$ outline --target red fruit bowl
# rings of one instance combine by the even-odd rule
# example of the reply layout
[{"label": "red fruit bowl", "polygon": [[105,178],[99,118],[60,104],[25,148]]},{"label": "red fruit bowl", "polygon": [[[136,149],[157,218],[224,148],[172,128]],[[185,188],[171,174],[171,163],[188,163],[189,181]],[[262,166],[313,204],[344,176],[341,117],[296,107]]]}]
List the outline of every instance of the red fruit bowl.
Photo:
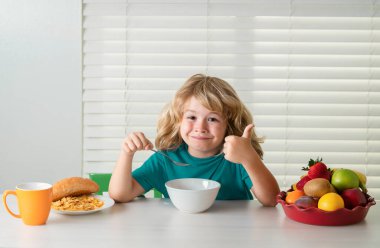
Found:
[{"label": "red fruit bowl", "polygon": [[368,211],[371,206],[376,204],[376,200],[368,195],[367,196],[367,203],[365,207],[358,206],[351,210],[344,208],[334,211],[329,212],[316,208],[312,208],[302,209],[293,204],[288,204],[285,202],[286,192],[282,191],[277,196],[277,202],[281,204],[287,217],[295,221],[307,224],[315,225],[330,226],[334,226],[349,225],[357,223],[363,220],[366,216]]}]

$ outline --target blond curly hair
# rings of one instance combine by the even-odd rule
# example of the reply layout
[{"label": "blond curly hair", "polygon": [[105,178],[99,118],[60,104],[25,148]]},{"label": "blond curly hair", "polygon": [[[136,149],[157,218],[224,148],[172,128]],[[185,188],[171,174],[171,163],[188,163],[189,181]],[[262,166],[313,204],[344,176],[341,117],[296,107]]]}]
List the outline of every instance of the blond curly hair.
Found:
[{"label": "blond curly hair", "polygon": [[[158,121],[157,132],[155,143],[156,148],[162,150],[170,150],[178,148],[183,142],[180,133],[180,127],[184,111],[184,104],[193,96],[207,109],[221,113],[227,121],[227,127],[225,137],[231,135],[241,136],[246,126],[254,122],[251,114],[230,84],[223,80],[216,77],[207,76],[202,74],[197,74],[190,77],[176,93],[172,101],[167,104],[163,110]],[[257,137],[254,128],[252,129],[251,144],[262,159],[263,151],[260,145],[264,139]]]}]

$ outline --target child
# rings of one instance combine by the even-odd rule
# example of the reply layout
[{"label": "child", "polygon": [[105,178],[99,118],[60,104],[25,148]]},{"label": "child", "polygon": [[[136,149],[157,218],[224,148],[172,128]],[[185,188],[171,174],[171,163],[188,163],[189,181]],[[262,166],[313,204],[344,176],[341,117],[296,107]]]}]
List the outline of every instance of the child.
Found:
[{"label": "child", "polygon": [[[253,199],[251,190],[263,206],[276,206],[276,196],[279,192],[279,187],[275,179],[262,161],[263,152],[259,143],[260,139],[255,134],[252,117],[232,87],[226,82],[218,78],[196,74],[188,79],[186,83],[178,90],[174,98],[164,110],[158,122],[157,134],[155,145],[157,149],[163,151],[176,161],[191,164],[187,166],[181,166],[175,165],[161,154],[155,153],[140,167],[132,172],[132,161],[136,151],[153,149],[153,145],[142,132],[135,132],[130,134],[124,139],[120,155],[112,175],[109,187],[109,195],[118,202],[127,202],[155,187],[167,198],[168,194],[165,187],[165,182],[178,178],[204,178],[218,181],[221,185],[217,198],[219,200],[235,200]],[[223,152],[222,156],[213,156]]]}]

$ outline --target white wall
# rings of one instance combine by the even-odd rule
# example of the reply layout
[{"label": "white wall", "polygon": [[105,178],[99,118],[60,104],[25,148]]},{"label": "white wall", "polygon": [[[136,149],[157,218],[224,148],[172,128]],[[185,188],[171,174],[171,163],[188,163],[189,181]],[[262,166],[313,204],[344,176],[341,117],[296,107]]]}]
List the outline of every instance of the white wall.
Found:
[{"label": "white wall", "polygon": [[16,184],[27,181],[42,181],[52,183],[61,178],[69,176],[81,176],[81,142],[82,138],[81,127],[81,89],[81,0],[0,0],[0,189],[0,193],[7,188],[13,188]]}]

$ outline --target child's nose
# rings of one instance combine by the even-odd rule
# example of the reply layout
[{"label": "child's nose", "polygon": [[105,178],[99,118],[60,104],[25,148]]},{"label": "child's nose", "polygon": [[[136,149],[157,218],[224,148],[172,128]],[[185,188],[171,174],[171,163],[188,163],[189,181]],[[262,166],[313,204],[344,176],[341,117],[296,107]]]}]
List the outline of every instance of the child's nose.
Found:
[{"label": "child's nose", "polygon": [[207,121],[202,120],[198,120],[200,121],[197,121],[195,128],[196,132],[204,133],[207,132]]}]

